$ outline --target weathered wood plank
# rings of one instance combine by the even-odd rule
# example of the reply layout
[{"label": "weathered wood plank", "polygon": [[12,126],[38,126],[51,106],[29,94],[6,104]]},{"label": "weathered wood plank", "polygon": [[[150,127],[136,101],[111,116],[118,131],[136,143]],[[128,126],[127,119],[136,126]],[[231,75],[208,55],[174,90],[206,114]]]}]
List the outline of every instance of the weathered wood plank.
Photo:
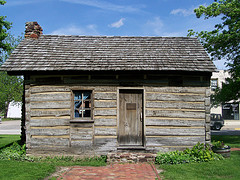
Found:
[{"label": "weathered wood plank", "polygon": [[168,101],[147,101],[146,104],[146,108],[167,108],[184,109],[195,109],[204,110],[205,107],[204,102],[197,103],[195,102],[184,102]]},{"label": "weathered wood plank", "polygon": [[91,84],[88,84],[88,86],[76,85],[69,85],[69,88],[73,90],[94,90],[94,92],[98,93],[98,92],[102,93],[100,92],[116,92],[117,90],[117,86],[107,86],[103,85],[99,86],[94,84],[95,85]]},{"label": "weathered wood plank", "polygon": [[35,116],[33,117],[49,116],[53,116],[57,117],[62,116],[70,116],[71,114],[71,113],[70,109],[32,109],[30,112],[30,113],[32,117]]},{"label": "weathered wood plank", "polygon": [[197,126],[197,127],[199,126],[204,127],[205,123],[205,122],[204,118],[203,120],[180,120],[176,118],[177,119],[159,119],[147,118],[145,122],[145,123],[148,127],[149,125],[160,126],[186,126],[190,127],[193,126]]},{"label": "weathered wood plank", "polygon": [[30,131],[30,135],[34,135],[49,136],[58,136],[65,135],[69,135],[69,128],[61,129],[45,129],[43,126],[43,129],[31,129]]},{"label": "weathered wood plank", "polygon": [[96,92],[116,92],[117,90],[117,86],[94,86]]},{"label": "weathered wood plank", "polygon": [[49,93],[45,93],[39,94],[40,93],[34,94],[33,93],[30,97],[31,102],[35,102],[35,101],[39,102],[44,101],[67,101],[71,100],[71,93],[69,92],[53,92]]},{"label": "weathered wood plank", "polygon": [[92,134],[93,133],[89,134],[71,134],[71,140],[75,140],[73,141],[80,140],[92,140],[93,139]]},{"label": "weathered wood plank", "polygon": [[95,150],[96,152],[100,152],[104,153],[117,150],[117,138],[96,138],[98,137],[94,138],[94,144]]},{"label": "weathered wood plank", "polygon": [[84,149],[88,150],[87,149],[91,148],[93,143],[91,142],[93,141],[87,140],[82,141],[84,140],[80,141],[82,140],[73,140],[75,141],[71,141],[71,147],[79,147],[84,148],[82,149],[81,149],[83,152],[83,153],[87,153],[85,152],[84,151]]},{"label": "weathered wood plank", "polygon": [[94,123],[96,127],[97,126],[116,126],[117,124],[117,119],[116,118],[112,118],[110,119],[95,119]]},{"label": "weathered wood plank", "polygon": [[70,124],[71,128],[92,128],[93,127],[93,123],[79,123],[71,122]]},{"label": "weathered wood plank", "polygon": [[106,126],[101,127],[95,126],[94,131],[95,136],[113,136],[117,135],[117,129],[116,127]]},{"label": "weathered wood plank", "polygon": [[210,132],[206,132],[206,141],[210,141],[211,139],[211,132],[209,131]]},{"label": "weathered wood plank", "polygon": [[206,98],[205,99],[205,106],[210,106],[210,98],[208,97]]},{"label": "weathered wood plank", "polygon": [[117,109],[113,109],[107,108],[105,109],[94,109],[94,116],[113,116],[117,115]]},{"label": "weathered wood plank", "polygon": [[205,117],[206,123],[210,123],[210,114],[206,114]]},{"label": "weathered wood plank", "polygon": [[52,109],[57,108],[62,109],[66,108],[70,109],[71,107],[71,102],[69,98],[69,101],[53,101],[37,102],[31,102],[30,104],[31,108],[36,109],[41,109],[39,108],[43,109],[41,108],[46,109]]},{"label": "weathered wood plank", "polygon": [[116,108],[117,106],[117,101],[115,100],[95,100],[94,103],[95,108]]},{"label": "weathered wood plank", "polygon": [[147,125],[146,130],[146,136],[171,136],[175,135],[175,136],[179,135],[194,136],[205,136],[205,128],[186,128],[176,128],[170,127],[158,128],[148,127]]},{"label": "weathered wood plank", "polygon": [[31,146],[39,147],[44,146],[42,147],[51,145],[54,146],[68,147],[69,145],[69,139],[67,138],[31,138],[31,141],[30,146],[33,147]]},{"label": "weathered wood plank", "polygon": [[206,87],[146,87],[146,92],[158,92],[173,93],[192,93],[201,94],[205,94]]},{"label": "weathered wood plank", "polygon": [[185,95],[169,94],[153,93],[146,93],[146,100],[149,101],[175,101],[192,102],[197,102],[195,101],[200,102],[205,101],[205,97],[200,95]]},{"label": "weathered wood plank", "polygon": [[71,140],[91,140],[93,136],[93,129],[91,128],[71,128]]},{"label": "weathered wood plank", "polygon": [[31,117],[31,121],[32,120],[38,119],[36,120],[41,119],[50,119],[48,120],[55,119],[70,119],[70,116],[57,116],[59,117],[51,116],[42,116],[40,117]]},{"label": "weathered wood plank", "polygon": [[42,127],[43,125],[43,127],[48,126],[61,126],[68,125],[70,124],[69,119],[36,119],[32,120],[31,118],[30,122],[30,126],[38,126]]},{"label": "weathered wood plank", "polygon": [[146,116],[149,117],[149,116],[154,117],[170,117],[179,118],[177,117],[182,118],[205,118],[205,112],[191,112],[183,111],[161,110],[146,110]]},{"label": "weathered wood plank", "polygon": [[161,136],[157,137],[146,137],[146,146],[192,146],[198,143],[198,142],[203,143],[205,142],[205,136],[181,136],[183,137],[174,136],[168,137],[170,136],[164,137],[166,136]]},{"label": "weathered wood plank", "polygon": [[99,100],[116,100],[117,98],[117,93],[115,92],[109,93],[111,92],[104,93],[106,92],[98,92],[94,93],[94,99]]},{"label": "weathered wood plank", "polygon": [[31,92],[32,94],[35,93],[52,92],[70,92],[70,88],[66,86],[46,86],[42,85],[44,86],[32,86],[31,88]]}]

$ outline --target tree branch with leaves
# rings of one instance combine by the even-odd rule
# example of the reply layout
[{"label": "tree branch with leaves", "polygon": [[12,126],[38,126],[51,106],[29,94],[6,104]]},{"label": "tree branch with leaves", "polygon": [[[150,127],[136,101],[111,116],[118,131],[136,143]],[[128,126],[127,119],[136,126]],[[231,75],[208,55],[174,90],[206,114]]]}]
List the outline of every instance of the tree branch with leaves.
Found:
[{"label": "tree branch with leaves", "polygon": [[[8,110],[8,106],[10,102],[14,101],[17,102],[22,101],[23,85],[23,78],[18,76],[10,76],[6,73],[8,72],[0,71],[0,112],[3,113],[5,118],[6,118]],[[22,39],[22,37],[15,38],[15,37],[8,32],[8,31],[11,27],[11,23],[5,20],[6,16],[0,16],[0,66],[9,56]],[[7,2],[5,1],[0,0],[0,5],[3,5]]]},{"label": "tree branch with leaves", "polygon": [[[11,24],[13,24],[5,20],[6,18],[6,16],[0,16],[0,53],[2,53],[4,51],[10,51],[11,49],[11,48],[10,44],[4,41],[7,37],[8,35],[7,31],[11,28]],[[4,5],[6,2],[7,1],[0,0],[0,5]]]},{"label": "tree branch with leaves", "polygon": [[194,10],[197,18],[204,17],[206,20],[210,18],[221,17],[221,23],[215,25],[214,29],[211,31],[206,31],[194,32],[193,30],[189,30],[188,36],[196,36],[200,41],[213,60],[220,60],[227,59],[226,67],[230,69],[229,70],[231,77],[226,80],[221,89],[218,88],[212,98],[213,105],[218,105],[233,100],[237,101],[240,97],[240,0],[215,0],[212,4],[206,7],[202,5]]}]

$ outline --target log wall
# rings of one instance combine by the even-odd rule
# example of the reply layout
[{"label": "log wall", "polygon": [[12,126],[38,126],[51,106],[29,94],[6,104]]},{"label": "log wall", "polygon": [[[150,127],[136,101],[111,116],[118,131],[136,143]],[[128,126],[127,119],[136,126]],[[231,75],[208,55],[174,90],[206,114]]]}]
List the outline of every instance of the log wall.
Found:
[{"label": "log wall", "polygon": [[[181,149],[192,146],[199,142],[210,142],[210,117],[209,100],[210,92],[209,88],[204,86],[194,87],[193,86],[170,87],[165,84],[158,87],[156,83],[150,84],[147,80],[136,87],[125,86],[120,83],[112,81],[108,83],[105,80],[103,85],[97,81],[80,80],[76,78],[62,77],[63,81],[59,84],[37,83],[35,75],[28,80],[25,87],[26,127],[26,132],[28,153],[46,153],[49,149],[52,153],[77,154],[106,154],[111,151],[117,151],[118,145],[117,139],[118,125],[118,90],[122,88],[127,88],[142,89],[144,93],[144,125],[144,140],[145,150],[154,152]],[[93,122],[74,122],[73,115],[73,101],[72,90],[92,90],[93,104]]]}]

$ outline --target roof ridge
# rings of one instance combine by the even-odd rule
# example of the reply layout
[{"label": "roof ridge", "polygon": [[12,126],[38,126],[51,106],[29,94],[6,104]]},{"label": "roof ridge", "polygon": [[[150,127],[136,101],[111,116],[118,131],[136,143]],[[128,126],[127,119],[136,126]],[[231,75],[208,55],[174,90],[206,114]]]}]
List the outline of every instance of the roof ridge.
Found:
[{"label": "roof ridge", "polygon": [[106,35],[59,35],[55,34],[57,35],[53,34],[44,34],[40,36],[46,36],[44,37],[50,36],[65,37],[90,37],[94,38],[98,37],[102,38],[100,37],[105,38],[103,37],[108,38],[108,37],[111,38],[115,38],[113,37],[120,38],[156,38],[154,39],[163,38],[171,39],[178,38],[194,39],[198,39],[195,37],[179,36],[174,36],[176,37],[172,36],[171,37],[169,36],[117,36],[113,35],[113,36],[108,35],[110,36]]}]

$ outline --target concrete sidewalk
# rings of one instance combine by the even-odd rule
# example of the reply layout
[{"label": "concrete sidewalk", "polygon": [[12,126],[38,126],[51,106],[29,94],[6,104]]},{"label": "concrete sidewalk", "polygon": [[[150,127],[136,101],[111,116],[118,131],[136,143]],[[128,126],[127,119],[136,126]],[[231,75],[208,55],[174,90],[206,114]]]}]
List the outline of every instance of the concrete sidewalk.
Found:
[{"label": "concrete sidewalk", "polygon": [[224,125],[221,130],[240,130],[240,121],[238,120],[225,120],[224,123]]},{"label": "concrete sidewalk", "polygon": [[19,134],[20,136],[21,132],[21,121],[19,120],[12,120],[10,121],[2,121],[0,125],[0,134],[17,134],[17,135]]}]

